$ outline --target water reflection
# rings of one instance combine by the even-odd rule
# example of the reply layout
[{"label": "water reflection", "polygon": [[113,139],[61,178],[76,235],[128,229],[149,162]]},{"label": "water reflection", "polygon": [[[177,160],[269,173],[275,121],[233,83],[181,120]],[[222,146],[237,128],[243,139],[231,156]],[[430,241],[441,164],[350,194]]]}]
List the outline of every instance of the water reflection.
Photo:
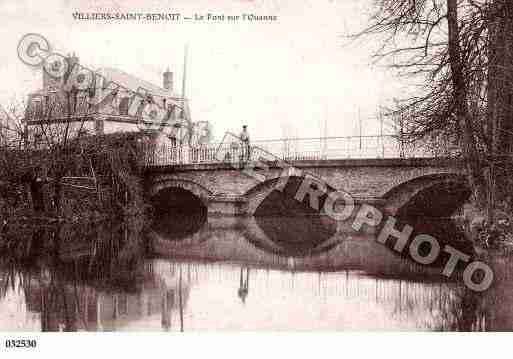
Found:
[{"label": "water reflection", "polygon": [[[163,330],[168,331],[222,330],[345,330],[353,329],[436,330],[500,330],[513,328],[513,311],[509,303],[513,287],[506,263],[496,263],[497,284],[481,296],[469,291],[457,281],[443,281],[438,268],[425,268],[395,254],[387,248],[375,242],[371,235],[336,231],[324,242],[312,239],[313,247],[297,256],[297,245],[289,253],[283,243],[273,243],[279,232],[269,234],[253,219],[227,218],[209,219],[192,234],[166,237],[166,231],[147,230],[140,224],[92,226],[85,228],[13,228],[2,242],[5,254],[0,261],[0,330],[91,331]],[[295,219],[279,219],[300,236],[306,218]],[[304,239],[314,234],[305,230]]]},{"label": "water reflection", "polygon": [[249,274],[250,270],[247,266],[246,268],[241,267],[240,272],[240,285],[238,291],[238,295],[242,302],[244,304],[249,293]]},{"label": "water reflection", "polygon": [[[337,223],[327,216],[306,216],[302,218],[294,217],[255,217],[256,225],[262,230],[264,236],[279,249],[278,252],[290,256],[304,256],[322,250],[321,245],[325,243],[334,236],[337,228]],[[262,240],[254,240],[253,243],[262,243]]]},{"label": "water reflection", "polygon": [[181,212],[169,213],[161,215],[152,225],[152,230],[157,232],[171,240],[179,240],[188,238],[196,233],[205,225],[207,218],[206,213],[198,211],[187,213]]},{"label": "water reflection", "polygon": [[[410,217],[398,217],[395,228],[403,228],[406,224],[412,227],[413,231],[409,238],[402,255],[412,260],[410,252],[408,248],[415,237],[420,234],[428,234],[435,237],[441,248],[449,245],[472,257],[475,253],[473,243],[465,237],[463,226],[458,224],[453,220],[449,218],[442,218]],[[444,266],[450,258],[450,254],[445,251],[441,251],[439,255],[432,265],[438,267]],[[420,256],[427,256],[431,250],[431,246],[427,243],[423,243],[418,249]],[[387,247],[391,249],[395,246],[396,240],[390,237],[386,243]],[[463,271],[465,267],[463,262],[459,262],[456,267],[458,271]]]}]

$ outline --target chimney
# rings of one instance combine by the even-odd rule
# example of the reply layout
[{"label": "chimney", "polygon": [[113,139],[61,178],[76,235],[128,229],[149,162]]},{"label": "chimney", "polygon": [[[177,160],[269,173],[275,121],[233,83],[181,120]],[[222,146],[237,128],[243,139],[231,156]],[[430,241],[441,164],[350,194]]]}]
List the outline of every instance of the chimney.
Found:
[{"label": "chimney", "polygon": [[74,65],[79,63],[79,60],[78,55],[77,57],[74,51],[73,54],[74,55],[68,56],[67,62],[68,60],[69,69],[72,69]]},{"label": "chimney", "polygon": [[168,67],[166,71],[163,74],[163,88],[170,91],[173,91],[173,72],[170,72],[169,67]]}]

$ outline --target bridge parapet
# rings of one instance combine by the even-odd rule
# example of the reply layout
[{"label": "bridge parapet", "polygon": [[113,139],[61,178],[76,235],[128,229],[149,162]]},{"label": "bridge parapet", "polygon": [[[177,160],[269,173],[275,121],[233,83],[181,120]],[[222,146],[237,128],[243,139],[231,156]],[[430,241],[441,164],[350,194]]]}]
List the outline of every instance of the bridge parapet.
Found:
[{"label": "bridge parapet", "polygon": [[232,164],[258,160],[257,156],[264,151],[279,159],[286,161],[316,161],[346,159],[376,159],[439,158],[452,157],[458,153],[449,149],[437,150],[429,149],[424,146],[415,146],[402,143],[394,136],[351,136],[347,137],[303,138],[252,141],[250,146],[249,157],[243,144],[234,137],[235,141],[218,143],[193,147],[185,145],[179,146],[163,143],[146,146],[144,165],[148,167],[193,164],[218,163],[224,162]]}]

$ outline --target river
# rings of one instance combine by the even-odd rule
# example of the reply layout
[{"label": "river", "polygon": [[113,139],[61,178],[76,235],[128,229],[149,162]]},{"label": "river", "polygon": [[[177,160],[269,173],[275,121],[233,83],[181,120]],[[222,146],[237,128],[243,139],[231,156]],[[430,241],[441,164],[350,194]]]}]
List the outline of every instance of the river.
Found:
[{"label": "river", "polygon": [[[312,217],[207,218],[202,214],[161,217],[150,227],[135,221],[125,224],[106,223],[101,225],[49,227],[23,225],[13,226],[5,233],[0,268],[0,331],[163,331],[268,330],[380,330],[481,331],[513,329],[513,312],[510,300],[513,290],[506,261],[497,260],[494,266],[496,281],[487,292],[477,293],[467,290],[458,276],[448,279],[442,276],[440,266],[422,267],[376,241],[373,232],[353,233],[325,219]],[[448,237],[460,235],[453,223],[423,223]]]}]

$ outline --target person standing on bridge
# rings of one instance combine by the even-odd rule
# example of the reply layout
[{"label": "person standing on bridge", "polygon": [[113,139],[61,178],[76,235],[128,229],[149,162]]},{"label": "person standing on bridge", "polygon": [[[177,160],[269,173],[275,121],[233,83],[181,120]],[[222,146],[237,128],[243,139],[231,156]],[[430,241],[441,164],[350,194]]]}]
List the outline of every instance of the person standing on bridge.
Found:
[{"label": "person standing on bridge", "polygon": [[245,161],[249,161],[250,159],[250,138],[249,133],[247,129],[247,125],[243,125],[243,129],[240,135],[240,137],[242,144],[242,160]]}]

